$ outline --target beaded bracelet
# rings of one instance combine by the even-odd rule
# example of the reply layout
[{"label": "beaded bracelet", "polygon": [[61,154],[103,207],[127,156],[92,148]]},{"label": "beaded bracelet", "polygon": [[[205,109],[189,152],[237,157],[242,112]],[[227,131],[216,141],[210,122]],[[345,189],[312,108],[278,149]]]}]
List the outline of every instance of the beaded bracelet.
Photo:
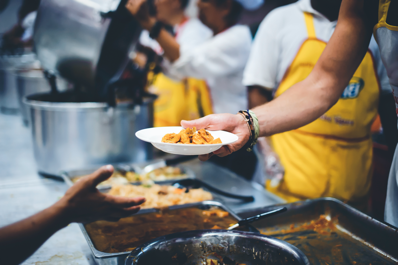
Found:
[{"label": "beaded bracelet", "polygon": [[258,120],[254,112],[252,112],[248,110],[244,111],[239,111],[239,114],[242,115],[246,122],[248,126],[250,132],[250,136],[249,140],[244,147],[248,152],[251,152],[254,145],[256,144],[258,136],[259,136],[259,125]]}]

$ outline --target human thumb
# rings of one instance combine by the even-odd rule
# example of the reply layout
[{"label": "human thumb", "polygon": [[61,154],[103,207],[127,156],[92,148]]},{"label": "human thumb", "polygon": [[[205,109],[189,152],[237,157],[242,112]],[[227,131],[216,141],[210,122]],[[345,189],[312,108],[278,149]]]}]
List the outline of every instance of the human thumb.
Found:
[{"label": "human thumb", "polygon": [[181,120],[181,126],[184,128],[190,128],[197,127],[195,128],[199,130],[199,129],[206,128],[209,124],[210,123],[209,118],[208,116],[202,118],[190,121]]},{"label": "human thumb", "polygon": [[94,188],[99,184],[104,181],[110,178],[112,175],[114,171],[114,169],[112,165],[107,165],[100,168],[96,171],[90,175],[91,180],[91,184],[90,186]]}]

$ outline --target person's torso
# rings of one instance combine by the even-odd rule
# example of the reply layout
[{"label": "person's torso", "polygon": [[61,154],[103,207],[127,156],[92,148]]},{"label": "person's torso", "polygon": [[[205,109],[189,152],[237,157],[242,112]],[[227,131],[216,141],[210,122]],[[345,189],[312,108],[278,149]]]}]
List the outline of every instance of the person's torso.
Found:
[{"label": "person's torso", "polygon": [[[315,198],[321,196],[333,196],[341,199],[352,200],[365,196],[369,188],[371,172],[372,147],[370,136],[370,127],[377,114],[380,87],[376,73],[372,55],[368,52],[338,102],[327,112],[317,120],[294,131],[284,133],[273,136],[273,142],[275,149],[280,156],[282,164],[286,167],[285,184],[290,193],[309,198]],[[274,96],[278,97],[292,86],[306,78],[311,72],[326,46],[326,42],[318,39],[311,14],[305,12],[301,20],[305,21],[308,37],[299,48],[294,59],[286,71]]]},{"label": "person's torso", "polygon": [[240,47],[235,51],[231,51],[230,56],[237,56],[241,57],[241,64],[228,74],[213,76],[206,78],[206,82],[208,86],[211,95],[214,113],[236,113],[240,110],[247,109],[247,90],[242,82],[244,69],[250,53],[251,37],[248,26],[236,25],[213,37],[212,43],[209,45],[215,45],[222,48],[224,45],[228,45],[228,35],[233,35],[235,34],[239,37],[248,39],[247,43],[244,47]]}]

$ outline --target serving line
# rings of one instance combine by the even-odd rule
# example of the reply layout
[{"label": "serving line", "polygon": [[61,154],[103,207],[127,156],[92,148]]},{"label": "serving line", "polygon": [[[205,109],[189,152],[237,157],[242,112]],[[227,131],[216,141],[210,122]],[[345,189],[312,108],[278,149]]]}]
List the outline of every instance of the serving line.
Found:
[{"label": "serving line", "polygon": [[[0,226],[4,226],[27,217],[53,204],[63,196],[68,186],[64,183],[53,179],[46,179],[37,174],[37,170],[34,161],[30,132],[28,128],[24,127],[19,116],[13,116],[0,114],[0,160],[0,184],[4,184],[0,190]],[[235,212],[241,209],[256,208],[283,202],[281,199],[267,192],[263,188],[250,183],[227,170],[208,162],[204,163],[197,160],[183,163],[183,165],[191,168],[195,172],[196,177],[215,187],[222,189],[227,192],[238,193],[244,195],[253,195],[256,199],[252,202],[243,204],[238,200],[225,198],[224,203]],[[46,242],[27,260],[22,264],[95,264],[89,247],[77,224],[71,224],[55,234]]]}]

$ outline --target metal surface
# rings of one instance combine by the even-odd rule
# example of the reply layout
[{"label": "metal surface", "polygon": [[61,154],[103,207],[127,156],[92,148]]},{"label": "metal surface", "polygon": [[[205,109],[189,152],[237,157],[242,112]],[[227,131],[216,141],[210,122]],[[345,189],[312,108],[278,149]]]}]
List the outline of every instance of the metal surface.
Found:
[{"label": "metal surface", "polygon": [[152,147],[148,144],[137,139],[133,134],[139,129],[153,127],[153,97],[147,97],[142,105],[126,105],[109,108],[106,103],[96,103],[88,102],[84,103],[56,102],[49,102],[53,95],[46,94],[28,96],[25,102],[29,107],[35,158],[39,172],[52,175],[59,175],[62,170],[72,170],[97,165],[102,165],[110,163],[135,162],[147,161],[152,158]]},{"label": "metal surface", "polygon": [[[315,265],[320,264],[394,264],[398,264],[398,233],[397,229],[376,220],[335,199],[329,198],[318,199],[283,205],[289,209],[288,211],[279,215],[251,224],[256,228],[265,234],[285,241],[299,248],[308,258],[311,263]],[[243,218],[254,215],[257,213],[275,208],[275,206],[241,212],[239,215]],[[321,215],[330,220],[331,226],[326,228],[319,220]],[[314,231],[314,225],[318,225],[317,231],[319,232]]]},{"label": "metal surface", "polygon": [[[101,265],[124,264],[124,261],[130,252],[111,253],[107,253],[103,252],[97,250],[94,245],[83,224],[79,224],[79,225],[96,261]],[[216,207],[228,212],[232,216],[238,220],[242,219],[241,218],[224,205],[218,202],[212,201],[204,201],[206,202],[195,203],[191,204],[179,205],[169,207],[170,211],[174,210],[195,207]],[[137,215],[139,215],[157,212],[160,210],[152,209],[145,209],[140,211]]]},{"label": "metal surface", "polygon": [[120,76],[122,68],[126,65],[129,53],[138,39],[141,29],[138,23],[125,8],[127,0],[103,0],[99,1],[91,0],[72,0],[68,1],[60,0],[42,0],[39,8],[35,26],[34,41],[37,55],[44,69],[61,76],[74,83],[84,87],[93,94],[104,97],[108,82]]},{"label": "metal surface", "polygon": [[[68,187],[65,183],[40,177],[37,172],[33,154],[33,147],[31,141],[30,130],[22,125],[20,117],[0,114],[0,147],[7,152],[0,152],[0,164],[1,168],[0,175],[0,227],[4,226],[27,217],[45,208],[58,201]],[[92,265],[96,264],[85,239],[77,224],[71,224],[56,233],[48,240],[31,256],[23,264],[33,265],[62,264]],[[274,204],[282,200],[277,200],[263,189],[255,189],[246,181],[240,182],[235,180],[234,174],[210,163],[201,162],[196,160],[184,164],[194,170],[197,178],[204,179],[208,178],[208,182],[214,185],[222,185],[223,181],[232,181],[227,185],[230,192],[234,185],[242,186],[243,193],[249,193],[250,188],[256,198],[255,202],[241,206],[238,201],[231,201],[229,206],[232,210],[250,207],[257,207]],[[123,259],[120,264],[125,264]],[[213,171],[215,175],[209,175]]]},{"label": "metal surface", "polygon": [[267,211],[260,214],[255,215],[250,217],[245,218],[241,220],[237,223],[229,227],[227,230],[232,230],[240,226],[242,226],[253,223],[253,222],[261,220],[268,217],[272,216],[276,214],[279,214],[286,211],[288,209],[285,207],[280,207],[282,208],[278,208]]},{"label": "metal surface", "polygon": [[0,108],[3,113],[7,113],[11,114],[18,113],[19,109],[18,97],[17,90],[17,84],[16,77],[14,74],[15,69],[26,63],[28,63],[34,60],[34,54],[25,54],[23,55],[9,55],[0,56]]},{"label": "metal surface", "polygon": [[[208,258],[228,257],[236,263],[242,264],[272,265],[270,264],[280,265],[284,264],[295,265],[310,265],[309,261],[301,251],[295,247],[285,242],[256,233],[237,231],[213,230],[199,230],[179,233],[161,237],[142,245],[131,252],[125,263],[126,265],[173,264],[206,264]],[[183,261],[178,263],[176,259]]]},{"label": "metal surface", "polygon": [[[48,81],[44,76],[45,75],[38,64],[39,68],[36,67],[36,65],[32,65],[32,67],[24,67],[15,71],[17,86],[19,106],[23,122],[27,127],[29,124],[29,110],[28,106],[23,103],[23,100],[26,96],[38,93],[50,92],[51,88]],[[66,91],[69,85],[66,81],[60,78],[57,78],[57,87],[60,92]]]},{"label": "metal surface", "polygon": [[[72,186],[74,184],[72,180],[73,178],[86,175],[92,173],[98,169],[98,167],[90,167],[92,168],[88,168],[79,170],[64,171],[60,173],[62,178],[68,186]],[[113,165],[116,171],[118,169],[116,168],[121,168],[127,171],[132,171],[136,172],[134,164],[113,164]],[[186,174],[186,178],[195,178],[195,175],[192,170],[189,169],[189,167],[183,166],[175,166],[180,168],[183,174]],[[159,184],[170,184],[177,179],[169,179],[171,180],[159,181],[154,181],[154,183]],[[103,189],[107,189],[111,187],[109,186],[102,186],[99,188]],[[132,184],[136,184],[138,185],[142,183],[138,181],[136,182],[131,182]]]}]

